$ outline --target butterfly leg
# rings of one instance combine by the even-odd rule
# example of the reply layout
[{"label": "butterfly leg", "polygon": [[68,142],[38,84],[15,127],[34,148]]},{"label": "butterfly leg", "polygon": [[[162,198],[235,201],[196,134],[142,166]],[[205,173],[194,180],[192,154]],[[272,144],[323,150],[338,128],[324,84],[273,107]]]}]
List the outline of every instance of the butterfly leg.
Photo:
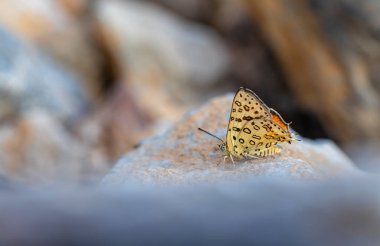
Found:
[{"label": "butterfly leg", "polygon": [[227,158],[230,158],[234,165],[235,163],[233,159],[232,155],[225,155],[223,159],[223,164],[225,164]]},{"label": "butterfly leg", "polygon": [[229,156],[233,164],[235,164],[235,163],[231,154]]},{"label": "butterfly leg", "polygon": [[281,146],[277,145],[274,146],[273,154],[276,154],[281,152],[282,150]]},{"label": "butterfly leg", "polygon": [[244,157],[247,159],[259,159],[260,157],[253,155],[247,153]]}]

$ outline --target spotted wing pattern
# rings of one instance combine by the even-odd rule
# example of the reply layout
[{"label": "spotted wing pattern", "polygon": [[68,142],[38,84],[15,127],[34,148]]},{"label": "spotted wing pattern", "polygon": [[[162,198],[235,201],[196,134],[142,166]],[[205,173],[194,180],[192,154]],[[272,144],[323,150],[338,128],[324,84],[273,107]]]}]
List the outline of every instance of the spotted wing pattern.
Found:
[{"label": "spotted wing pattern", "polygon": [[270,156],[280,152],[280,148],[277,145],[278,143],[292,140],[288,125],[276,111],[267,107],[256,94],[246,88],[241,88],[237,91],[232,104],[226,139],[227,151],[230,155],[236,158],[249,158]]}]

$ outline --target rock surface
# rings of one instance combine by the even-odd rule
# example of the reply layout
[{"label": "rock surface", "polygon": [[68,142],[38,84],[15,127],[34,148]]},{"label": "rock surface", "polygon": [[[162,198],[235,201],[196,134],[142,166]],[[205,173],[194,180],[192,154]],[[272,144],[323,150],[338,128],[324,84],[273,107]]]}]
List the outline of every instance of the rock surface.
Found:
[{"label": "rock surface", "polygon": [[222,154],[216,147],[219,141],[197,130],[199,126],[223,138],[228,121],[232,95],[214,99],[200,110],[188,114],[169,131],[160,136],[144,141],[138,149],[129,153],[119,161],[113,169],[102,181],[106,184],[112,184],[121,185],[132,180],[143,183],[186,183],[209,182],[241,179],[245,177],[260,176],[282,177],[300,179],[317,179],[340,176],[360,175],[361,173],[339,148],[329,141],[311,141],[304,138],[302,142],[289,144],[281,144],[282,152],[274,157],[241,161],[233,164],[228,160],[224,164]]}]

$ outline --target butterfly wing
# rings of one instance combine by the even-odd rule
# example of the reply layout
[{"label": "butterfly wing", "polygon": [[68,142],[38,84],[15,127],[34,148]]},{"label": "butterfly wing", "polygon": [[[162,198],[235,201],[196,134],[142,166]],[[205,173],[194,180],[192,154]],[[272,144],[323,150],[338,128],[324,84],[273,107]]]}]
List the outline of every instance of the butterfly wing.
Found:
[{"label": "butterfly wing", "polygon": [[262,118],[260,119],[254,119],[244,127],[251,129],[251,133],[248,131],[244,131],[239,134],[238,138],[247,139],[244,143],[237,147],[242,150],[242,156],[247,157],[263,157],[273,155],[280,152],[280,150],[277,145],[279,142],[283,142],[286,137],[286,132],[275,124],[269,119]]},{"label": "butterfly wing", "polygon": [[239,158],[243,158],[243,151],[245,148],[246,144],[248,144],[250,139],[250,134],[254,132],[257,128],[252,125],[253,120],[258,119],[266,118],[270,118],[270,109],[262,102],[258,96],[251,91],[244,88],[240,88],[235,95],[231,108],[231,111],[226,138],[227,150],[232,156]]},{"label": "butterfly wing", "polygon": [[270,109],[271,117],[273,121],[285,131],[289,134],[289,138],[290,136],[291,138],[290,123],[285,122],[281,116],[278,112],[271,108]]},{"label": "butterfly wing", "polygon": [[227,147],[228,152],[233,156],[238,158],[257,157],[263,157],[273,155],[281,151],[279,147],[278,149],[277,143],[291,140],[289,126],[276,111],[266,106],[256,94],[249,90],[241,87],[237,92],[235,96],[232,104],[230,117],[226,139]]}]

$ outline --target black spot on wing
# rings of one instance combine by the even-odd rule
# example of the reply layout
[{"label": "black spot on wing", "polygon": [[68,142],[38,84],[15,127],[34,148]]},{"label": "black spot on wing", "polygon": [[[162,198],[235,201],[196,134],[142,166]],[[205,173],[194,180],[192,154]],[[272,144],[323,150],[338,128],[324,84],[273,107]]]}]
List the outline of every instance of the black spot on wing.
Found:
[{"label": "black spot on wing", "polygon": [[252,135],[252,138],[259,140],[261,140],[261,137],[257,135]]},{"label": "black spot on wing", "polygon": [[243,120],[249,121],[253,120],[253,117],[249,116],[245,116],[244,115]]},{"label": "black spot on wing", "polygon": [[243,128],[243,132],[247,133],[248,134],[252,133],[250,132],[252,131],[248,128]]},{"label": "black spot on wing", "polygon": [[271,132],[272,130],[272,126],[269,124],[263,124],[262,126],[267,132]]},{"label": "black spot on wing", "polygon": [[274,139],[274,137],[270,135],[266,134],[264,134],[264,138],[269,139],[267,140]]}]

